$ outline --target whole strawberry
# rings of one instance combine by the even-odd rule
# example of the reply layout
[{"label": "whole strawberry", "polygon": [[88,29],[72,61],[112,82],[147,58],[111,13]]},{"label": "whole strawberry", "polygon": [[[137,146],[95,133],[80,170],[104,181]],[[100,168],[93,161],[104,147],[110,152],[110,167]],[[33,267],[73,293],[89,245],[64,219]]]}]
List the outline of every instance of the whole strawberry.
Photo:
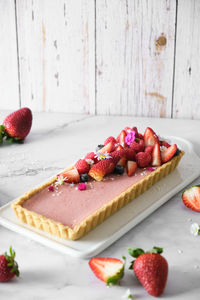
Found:
[{"label": "whole strawberry", "polygon": [[1,125],[2,132],[1,130],[1,135],[6,137],[7,141],[11,143],[11,142],[16,141],[20,141],[24,140],[29,133],[32,125],[32,113],[30,109],[26,107],[24,107],[10,114],[4,119],[3,124],[4,125]]},{"label": "whole strawberry", "polygon": [[165,258],[160,255],[164,249],[155,247],[151,250],[146,252],[142,249],[138,248],[129,248],[128,251],[130,255],[136,258],[131,264],[130,269],[133,269],[136,276],[140,282],[149,294],[156,297],[161,295],[164,291],[166,285],[168,273],[168,264]]},{"label": "whole strawberry", "polygon": [[9,255],[6,253],[5,253],[2,255],[0,255],[0,282],[6,282],[12,279],[16,274],[17,278],[19,275],[19,273],[18,266],[15,260],[15,251],[10,246],[10,255]]}]

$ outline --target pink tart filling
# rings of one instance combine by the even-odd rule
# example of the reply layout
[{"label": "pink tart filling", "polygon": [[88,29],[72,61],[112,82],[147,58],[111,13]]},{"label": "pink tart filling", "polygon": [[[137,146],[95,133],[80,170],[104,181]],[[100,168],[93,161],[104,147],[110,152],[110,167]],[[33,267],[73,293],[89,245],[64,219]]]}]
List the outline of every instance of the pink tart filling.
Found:
[{"label": "pink tart filling", "polygon": [[87,188],[81,192],[78,189],[78,185],[68,183],[55,187],[55,191],[49,191],[48,187],[47,187],[24,202],[23,207],[53,220],[59,222],[72,228],[78,224],[113,199],[118,196],[127,189],[148,175],[152,171],[147,169],[145,170],[137,169],[136,173],[132,176],[128,178],[127,174],[119,175],[112,174],[105,177],[103,181],[97,182],[99,181],[92,180],[86,183]]}]

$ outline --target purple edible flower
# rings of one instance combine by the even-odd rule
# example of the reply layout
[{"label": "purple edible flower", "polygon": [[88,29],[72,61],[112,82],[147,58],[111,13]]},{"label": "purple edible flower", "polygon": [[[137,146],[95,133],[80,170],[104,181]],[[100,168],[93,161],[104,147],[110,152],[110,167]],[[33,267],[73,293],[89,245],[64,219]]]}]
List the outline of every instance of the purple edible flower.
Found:
[{"label": "purple edible flower", "polygon": [[134,140],[135,142],[135,131],[132,131],[128,132],[128,133],[125,138],[125,141],[127,145],[130,145]]}]

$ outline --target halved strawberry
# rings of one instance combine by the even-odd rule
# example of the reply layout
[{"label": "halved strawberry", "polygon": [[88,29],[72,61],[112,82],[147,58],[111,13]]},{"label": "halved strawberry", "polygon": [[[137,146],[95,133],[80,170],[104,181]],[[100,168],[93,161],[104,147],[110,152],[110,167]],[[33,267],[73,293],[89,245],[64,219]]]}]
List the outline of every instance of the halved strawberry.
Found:
[{"label": "halved strawberry", "polygon": [[174,144],[172,145],[165,150],[166,151],[161,152],[161,158],[163,163],[165,163],[169,161],[175,154],[177,150],[177,146],[178,145]]},{"label": "halved strawberry", "polygon": [[124,148],[120,145],[118,145],[115,150],[123,150]]},{"label": "halved strawberry", "polygon": [[199,212],[200,212],[200,185],[195,185],[197,186],[193,186],[186,190],[182,193],[182,198],[183,202],[186,206],[194,211]]},{"label": "halved strawberry", "polygon": [[89,264],[90,267],[93,272],[96,276],[98,278],[103,281],[108,285],[111,286],[119,283],[120,279],[123,277],[124,273],[124,264],[121,260],[114,258],[110,258],[97,257],[90,259]]},{"label": "halved strawberry", "polygon": [[127,133],[133,130],[128,126],[127,125],[124,129],[126,132]]},{"label": "halved strawberry", "polygon": [[127,164],[127,173],[129,177],[133,175],[135,172],[137,168],[137,163],[134,161],[128,161]]},{"label": "halved strawberry", "polygon": [[115,164],[112,159],[103,159],[96,164],[92,166],[89,172],[89,175],[93,178],[98,181],[101,181],[105,175],[106,175],[113,172],[115,167]]},{"label": "halved strawberry", "polygon": [[108,153],[112,152],[115,148],[115,145],[112,141],[107,144],[102,148],[98,150],[98,152],[103,153]]},{"label": "halved strawberry", "polygon": [[162,140],[161,145],[167,148],[171,147],[170,146],[170,144],[168,142],[164,141],[163,142]]},{"label": "halved strawberry", "polygon": [[63,176],[65,182],[72,183],[79,183],[80,181],[80,176],[78,170],[74,167],[71,169],[65,170],[65,171],[57,175],[57,177]]},{"label": "halved strawberry", "polygon": [[124,130],[122,130],[119,137],[119,144],[124,147],[125,147],[126,143],[125,144],[126,131]]},{"label": "halved strawberry", "polygon": [[144,142],[145,146],[151,146],[149,145],[153,146],[158,142],[159,144],[159,140],[157,136],[153,130],[149,127],[147,127],[144,134]]},{"label": "halved strawberry", "polygon": [[152,154],[152,161],[151,165],[156,167],[161,165],[161,154],[160,147],[159,143],[156,143],[154,146]]},{"label": "halved strawberry", "polygon": [[83,159],[79,159],[75,164],[75,166],[78,171],[80,175],[86,173],[88,173],[90,168],[89,164]]},{"label": "halved strawberry", "polygon": [[118,165],[125,167],[126,165],[127,160],[125,156],[121,158],[120,159],[117,164]]},{"label": "halved strawberry", "polygon": [[112,136],[108,137],[104,142],[104,145],[106,145],[110,142],[113,142],[114,144],[117,143],[116,139]]}]

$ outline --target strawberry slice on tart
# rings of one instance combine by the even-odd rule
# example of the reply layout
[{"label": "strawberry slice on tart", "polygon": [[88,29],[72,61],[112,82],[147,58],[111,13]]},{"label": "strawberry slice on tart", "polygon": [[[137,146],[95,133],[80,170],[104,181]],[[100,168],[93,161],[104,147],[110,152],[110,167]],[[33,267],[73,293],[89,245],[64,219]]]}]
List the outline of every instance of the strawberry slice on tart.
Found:
[{"label": "strawberry slice on tart", "polygon": [[124,265],[123,261],[120,260],[115,258],[101,257],[95,257],[91,259],[90,258],[89,265],[90,267],[93,272],[97,278],[106,283],[106,285],[110,286],[118,284],[120,280],[124,275]]},{"label": "strawberry slice on tart", "polygon": [[161,159],[161,154],[160,147],[159,143],[156,143],[154,146],[152,153],[152,166],[156,167],[160,166],[162,162]]},{"label": "strawberry slice on tart", "polygon": [[137,168],[137,163],[134,161],[128,161],[127,164],[127,175],[130,177],[134,174]]},{"label": "strawberry slice on tart", "polygon": [[113,159],[103,159],[96,164],[92,166],[89,172],[89,175],[96,180],[99,181],[103,180],[103,178],[104,176],[113,172],[115,167],[115,163],[114,163]]},{"label": "strawberry slice on tart", "polygon": [[172,159],[175,154],[176,154],[177,150],[177,146],[178,145],[174,144],[172,145],[165,150],[161,152],[161,155],[162,163],[165,163]]},{"label": "strawberry slice on tart", "polygon": [[75,167],[71,167],[73,168],[70,168],[57,175],[58,181],[61,177],[62,178],[61,180],[65,181],[63,182],[72,183],[79,183],[80,181],[80,176],[78,171]]},{"label": "strawberry slice on tart", "polygon": [[145,147],[149,146],[153,146],[158,142],[159,144],[159,140],[157,136],[153,130],[149,127],[147,127],[144,134],[144,143]]},{"label": "strawberry slice on tart", "polygon": [[111,140],[110,142],[106,144],[103,148],[99,149],[98,152],[103,153],[108,153],[112,152],[115,148],[115,142],[114,144]]}]

